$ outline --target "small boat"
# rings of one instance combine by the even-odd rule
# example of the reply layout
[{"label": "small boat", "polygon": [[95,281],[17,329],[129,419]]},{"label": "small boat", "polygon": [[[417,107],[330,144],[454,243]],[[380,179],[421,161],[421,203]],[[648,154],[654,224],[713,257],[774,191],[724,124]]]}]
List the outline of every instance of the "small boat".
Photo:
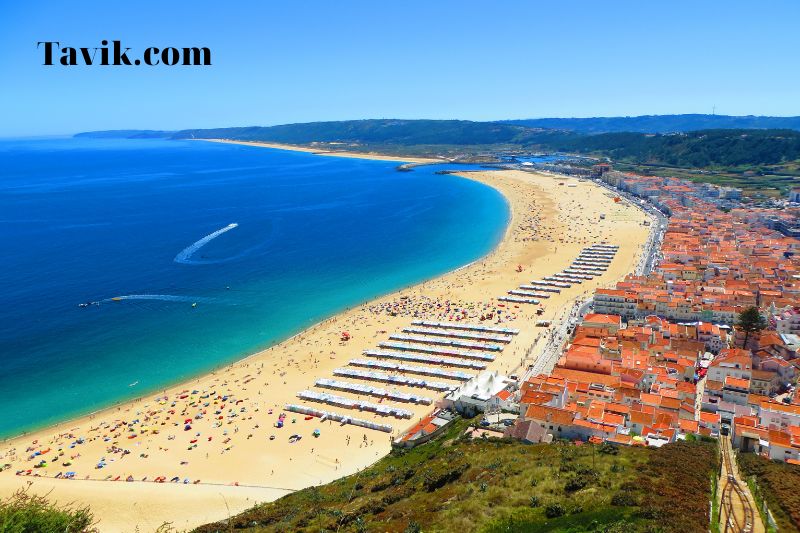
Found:
[{"label": "small boat", "polygon": [[112,297],[111,300],[114,301],[121,301],[122,299],[122,297]]},{"label": "small boat", "polygon": [[193,308],[197,307],[197,303],[195,301],[193,304],[192,302],[192,306]]}]

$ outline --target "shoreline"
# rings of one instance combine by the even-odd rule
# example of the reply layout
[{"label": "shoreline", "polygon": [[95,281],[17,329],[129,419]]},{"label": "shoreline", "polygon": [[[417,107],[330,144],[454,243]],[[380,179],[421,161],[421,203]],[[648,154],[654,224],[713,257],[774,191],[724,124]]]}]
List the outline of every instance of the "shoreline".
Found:
[{"label": "shoreline", "polygon": [[290,151],[310,153],[314,155],[383,161],[388,161],[402,163],[448,163],[449,161],[445,159],[426,158],[414,157],[402,157],[370,152],[344,151],[331,150],[323,148],[319,149],[303,146],[279,143],[255,141],[247,141],[228,139],[188,139],[190,140],[211,142],[268,148]]},{"label": "shoreline", "polygon": [[[507,237],[510,230],[513,215],[508,198],[495,188],[502,197],[506,206],[508,217],[502,234],[488,252],[468,263],[425,279],[402,286],[386,293],[379,294],[336,311],[312,324],[304,327],[288,337],[273,341],[266,347],[234,356],[230,362],[218,364],[206,370],[176,379],[165,384],[133,397],[119,400],[101,408],[68,416],[60,421],[4,437],[0,438],[0,446],[31,435],[58,429],[63,426],[87,419],[91,420],[97,416],[112,412],[117,408],[127,404],[141,401],[150,396],[163,393],[168,390],[186,385],[202,377],[206,377],[226,368],[245,362],[285,343],[290,342],[304,333],[325,325],[338,316],[369,304],[369,303],[393,296],[441,277],[461,271],[491,256]],[[264,147],[290,151],[311,152],[315,155],[339,156],[335,153],[318,153],[289,145],[271,145]],[[219,140],[209,140],[215,142],[252,145],[254,143]],[[352,158],[373,159],[367,154],[356,154]],[[460,177],[483,183],[468,176],[468,172],[456,175]],[[404,159],[397,162],[406,162]]]},{"label": "shoreline", "polygon": [[[569,191],[552,177],[515,171],[480,171],[458,175],[495,188],[504,198],[510,215],[501,239],[485,256],[440,275],[342,310],[284,340],[211,371],[160,389],[168,391],[178,421],[197,410],[187,393],[193,388],[231,394],[248,408],[247,414],[208,430],[198,422],[199,448],[221,453],[213,460],[174,441],[191,437],[175,427],[156,399],[155,392],[4,441],[0,449],[0,464],[14,457],[12,472],[0,473],[0,487],[12,488],[32,480],[37,490],[55,490],[54,496],[89,503],[110,530],[135,523],[146,529],[148,521],[157,516],[187,527],[215,520],[227,511],[209,489],[225,490],[232,512],[281,496],[274,490],[293,490],[352,474],[383,456],[390,448],[386,433],[360,447],[350,446],[350,438],[360,439],[363,429],[301,420],[278,432],[269,426],[286,403],[301,403],[294,393],[312,385],[315,377],[329,377],[333,368],[344,364],[361,349],[370,347],[411,322],[408,316],[391,317],[371,311],[371,307],[407,297],[416,302],[429,300],[483,304],[528,281],[533,272],[545,274],[569,264],[575,252],[585,243],[602,238],[598,227],[611,236],[618,225],[629,233],[616,236],[633,260],[623,265],[621,260],[593,286],[611,282],[627,273],[636,261],[636,246],[648,233],[635,223],[589,220],[601,210],[633,211],[640,221],[647,217],[633,206],[615,206],[595,184],[586,182]],[[90,439],[80,452],[90,457],[74,459],[82,464],[73,466],[81,479],[68,483],[48,477],[13,476],[18,464],[31,464],[23,450],[34,440],[62,447],[79,434]],[[533,328],[534,308],[516,309],[503,306],[511,326],[527,328],[489,368],[504,372],[524,365],[540,331]],[[205,481],[197,485],[116,484],[109,485],[83,482],[84,475],[98,481],[108,472],[138,479],[144,475],[176,473]],[[115,419],[126,421],[141,417],[160,421],[160,431],[135,433],[135,440],[126,441]],[[572,301],[582,296],[578,287],[545,303],[545,318],[554,318]],[[137,492],[139,501],[150,506],[149,512],[118,517],[119,504],[131,492]],[[403,404],[415,413],[410,420],[381,419],[363,412],[356,416],[392,423],[397,434],[432,407]],[[313,426],[325,427],[319,440],[306,436],[297,446],[283,442],[290,431],[305,433]],[[113,442],[120,447],[138,448],[146,460],[130,455],[116,458],[103,442]],[[167,491],[194,510],[184,516],[170,500],[166,506],[156,496]],[[246,415],[256,423],[251,435],[261,434],[259,442],[237,435]],[[114,457],[104,470],[90,470],[100,456]],[[345,345],[337,339],[339,330],[353,331],[354,340]],[[580,225],[580,230],[565,225],[562,216]],[[267,433],[278,433],[280,441],[266,441]],[[72,432],[75,425],[75,435],[53,435],[56,431]],[[50,476],[62,467],[56,466],[44,473]],[[254,381],[258,391],[251,391],[247,384]],[[511,267],[526,265],[522,273]],[[9,456],[9,446],[20,447]],[[243,484],[221,489],[235,481]],[[227,438],[221,449],[217,441]],[[104,430],[108,440],[99,440]]]}]

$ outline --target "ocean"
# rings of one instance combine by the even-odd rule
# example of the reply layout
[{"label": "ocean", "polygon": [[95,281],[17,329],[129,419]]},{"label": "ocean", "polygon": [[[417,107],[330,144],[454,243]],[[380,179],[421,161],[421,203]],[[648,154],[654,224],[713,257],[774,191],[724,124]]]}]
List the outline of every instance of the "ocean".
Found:
[{"label": "ocean", "polygon": [[152,392],[273,345],[329,316],[370,299],[441,274],[482,257],[500,240],[510,217],[505,199],[494,189],[456,176],[434,174],[441,166],[423,166],[411,172],[396,172],[397,162],[314,156],[306,153],[196,141],[58,138],[33,140],[0,140],[0,210],[2,261],[0,271],[0,406],[0,437],[7,437]]}]

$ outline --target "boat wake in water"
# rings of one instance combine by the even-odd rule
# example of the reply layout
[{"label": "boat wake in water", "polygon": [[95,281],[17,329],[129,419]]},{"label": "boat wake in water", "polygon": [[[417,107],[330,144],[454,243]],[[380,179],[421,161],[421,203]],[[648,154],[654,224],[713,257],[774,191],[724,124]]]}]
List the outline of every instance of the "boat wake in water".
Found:
[{"label": "boat wake in water", "polygon": [[238,227],[238,223],[232,223],[224,227],[205,236],[183,250],[174,258],[174,262],[185,264],[201,264],[201,261],[192,261],[191,258],[196,252],[210,241],[231,230]]},{"label": "boat wake in water", "polygon": [[172,302],[209,302],[213,299],[174,295],[156,294],[132,294],[128,295],[118,296],[101,300],[102,303],[109,302],[132,300],[152,300]]}]

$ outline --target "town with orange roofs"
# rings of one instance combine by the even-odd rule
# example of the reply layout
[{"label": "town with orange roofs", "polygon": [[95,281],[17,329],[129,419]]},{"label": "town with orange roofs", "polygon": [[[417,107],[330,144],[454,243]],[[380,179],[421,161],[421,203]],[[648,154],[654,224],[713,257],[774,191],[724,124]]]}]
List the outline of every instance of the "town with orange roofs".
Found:
[{"label": "town with orange roofs", "polygon": [[[800,370],[800,242],[793,235],[799,190],[780,208],[742,208],[739,190],[673,178],[634,175],[611,170],[608,165],[595,165],[595,179],[613,192],[664,216],[663,234],[649,265],[609,288],[597,288],[583,313],[577,315],[549,368],[529,366],[527,374],[483,389],[484,393],[437,405],[460,410],[469,402],[471,416],[476,410],[484,412],[484,431],[490,436],[504,435],[531,443],[567,440],[659,447],[686,438],[727,436],[734,448],[784,462],[800,464],[800,395],[794,385]],[[439,408],[396,442],[426,441],[446,423]],[[755,313],[754,325],[743,321]]]}]

